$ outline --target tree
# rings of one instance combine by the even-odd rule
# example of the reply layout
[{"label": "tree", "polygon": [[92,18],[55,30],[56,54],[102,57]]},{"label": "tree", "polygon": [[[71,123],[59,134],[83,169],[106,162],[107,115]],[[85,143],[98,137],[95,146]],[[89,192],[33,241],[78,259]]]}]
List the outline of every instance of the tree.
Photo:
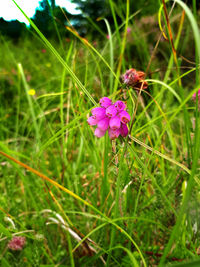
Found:
[{"label": "tree", "polygon": [[105,33],[106,31],[106,27],[104,22],[103,21],[99,21],[97,22],[97,19],[101,17],[106,17],[109,13],[110,15],[110,9],[108,5],[108,1],[104,0],[86,0],[88,1],[82,0],[73,0],[71,1],[77,5],[77,9],[81,11],[82,13],[80,17],[80,15],[75,18],[74,25],[77,30],[81,33],[85,34],[88,33],[92,33],[93,35],[97,32],[95,28],[92,24],[92,22],[97,23],[99,28],[100,27]]},{"label": "tree", "polygon": [[[40,5],[39,9],[36,9],[36,12],[32,19],[33,21],[39,29],[44,35],[49,36],[51,35],[51,31],[50,26],[52,22],[51,10],[51,6],[48,1],[49,0],[43,0],[39,3]],[[56,2],[54,1],[53,1],[50,3],[54,2],[53,4]]]}]

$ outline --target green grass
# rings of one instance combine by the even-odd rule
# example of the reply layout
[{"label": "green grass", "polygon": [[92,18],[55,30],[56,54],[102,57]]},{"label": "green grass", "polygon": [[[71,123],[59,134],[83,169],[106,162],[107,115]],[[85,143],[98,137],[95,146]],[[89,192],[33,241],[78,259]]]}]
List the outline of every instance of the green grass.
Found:
[{"label": "green grass", "polygon": [[[191,100],[192,96],[199,89],[200,38],[197,17],[182,1],[176,0],[177,4],[170,14],[170,24],[177,55],[177,63],[172,50],[172,45],[161,37],[156,15],[137,20],[137,13],[129,15],[129,0],[125,10],[118,10],[113,0],[109,1],[114,23],[115,29],[105,20],[110,39],[97,38],[97,46],[93,47],[93,38],[87,35],[87,41],[71,30],[70,43],[61,36],[60,43],[48,39],[32,24],[38,37],[25,37],[16,43],[1,36],[0,43],[0,57],[5,59],[0,67],[0,238],[1,266],[177,266],[198,266],[200,240],[199,223],[200,182],[199,171],[199,147],[200,138],[198,105]],[[111,142],[108,136],[98,139],[93,135],[93,130],[87,123],[87,116],[102,96],[110,96],[113,100],[120,99],[126,102],[133,121],[133,126],[129,138],[115,140]],[[124,87],[120,81],[120,76],[130,67],[147,72],[148,90],[139,94],[133,89]],[[26,245],[22,251],[12,251],[7,248],[8,241],[15,235],[22,235],[26,237]],[[166,18],[161,6],[159,21],[167,35],[169,31],[164,27]],[[124,18],[124,24],[118,25],[116,15]],[[35,95],[29,95],[29,89],[35,89]],[[181,23],[181,16],[185,10],[185,18]],[[171,7],[170,1],[167,5],[169,14]],[[127,27],[131,27],[131,32],[127,34]]]}]

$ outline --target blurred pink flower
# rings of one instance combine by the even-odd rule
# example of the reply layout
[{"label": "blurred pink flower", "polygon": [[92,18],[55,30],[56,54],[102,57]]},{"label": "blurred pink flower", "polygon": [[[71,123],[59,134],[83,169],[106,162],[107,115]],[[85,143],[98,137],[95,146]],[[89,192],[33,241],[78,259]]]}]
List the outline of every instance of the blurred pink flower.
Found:
[{"label": "blurred pink flower", "polygon": [[18,251],[22,250],[25,244],[26,240],[26,238],[21,236],[15,236],[9,241],[8,246],[8,248],[14,251]]},{"label": "blurred pink flower", "polygon": [[131,31],[131,28],[129,26],[127,29],[127,30],[128,35]]},{"label": "blurred pink flower", "polygon": [[198,108],[200,111],[200,90],[199,88],[198,92],[194,93],[192,97],[192,99],[195,103],[196,101],[196,96],[198,96]]},{"label": "blurred pink flower", "polygon": [[41,51],[42,53],[46,53],[46,49],[42,49]]},{"label": "blurred pink flower", "polygon": [[200,88],[197,93],[194,93],[192,97],[193,101],[196,101],[196,94],[198,94],[198,100],[200,100]]},{"label": "blurred pink flower", "polygon": [[145,76],[145,73],[141,71],[137,71],[136,69],[132,68],[128,70],[121,76],[123,83],[127,85],[128,86],[134,87],[140,89],[142,85],[142,89],[147,89],[148,85],[148,83],[144,80]]}]

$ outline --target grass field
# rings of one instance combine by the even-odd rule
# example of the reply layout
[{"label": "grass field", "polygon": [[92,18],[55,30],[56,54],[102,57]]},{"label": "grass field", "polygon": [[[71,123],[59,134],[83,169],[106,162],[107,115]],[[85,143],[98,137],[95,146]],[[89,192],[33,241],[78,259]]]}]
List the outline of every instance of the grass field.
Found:
[{"label": "grass field", "polygon": [[[200,266],[200,234],[199,230],[200,218],[199,210],[200,196],[199,156],[200,138],[198,95],[193,97],[200,87],[200,35],[198,27],[197,12],[194,7],[190,9],[182,2],[178,0],[175,7],[172,2],[162,6],[157,14],[138,20],[137,14],[130,14],[128,0],[123,25],[116,24],[113,32],[105,19],[108,31],[95,40],[90,36],[82,38],[72,28],[65,29],[71,32],[70,38],[61,37],[60,42],[46,39],[35,25],[34,37],[26,36],[15,42],[1,36],[0,49],[1,64],[0,71],[0,243],[1,266],[155,266]],[[101,139],[93,135],[95,127],[88,125],[87,120],[94,106],[99,106],[99,99],[105,96],[115,100],[123,100],[131,117],[128,136],[110,140],[107,132]],[[120,77],[130,68],[145,72],[148,88],[143,90],[144,80],[140,84],[140,88],[125,85]],[[9,242],[16,236],[25,237],[26,241],[19,250],[13,249]]]}]

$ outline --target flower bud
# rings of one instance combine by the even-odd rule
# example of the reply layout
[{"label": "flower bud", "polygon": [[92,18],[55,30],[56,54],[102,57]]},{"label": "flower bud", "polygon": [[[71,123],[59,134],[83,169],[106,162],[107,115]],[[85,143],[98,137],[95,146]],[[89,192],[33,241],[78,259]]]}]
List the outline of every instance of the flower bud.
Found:
[{"label": "flower bud", "polygon": [[111,118],[112,117],[114,117],[117,113],[117,107],[116,109],[115,105],[112,105],[107,108],[106,109],[106,115]]},{"label": "flower bud", "polygon": [[98,120],[94,117],[96,116],[92,116],[88,118],[87,121],[89,125],[93,125],[93,126],[97,124],[98,122]]},{"label": "flower bud", "polygon": [[112,100],[107,97],[102,97],[104,98],[101,98],[99,102],[101,106],[102,107],[106,108],[110,106],[111,104],[112,106]]},{"label": "flower bud", "polygon": [[126,107],[125,103],[122,101],[119,100],[115,102],[114,105],[116,107],[117,111],[121,111],[125,109]]},{"label": "flower bud", "polygon": [[94,134],[96,137],[100,138],[104,136],[106,132],[107,131],[103,131],[98,128],[96,128]]},{"label": "flower bud", "polygon": [[111,140],[118,138],[120,134],[120,129],[112,130],[114,129],[109,128],[108,132],[110,139],[113,139]]},{"label": "flower bud", "polygon": [[129,122],[130,120],[130,116],[128,112],[127,111],[123,111],[119,113],[120,118],[121,122],[125,124]]},{"label": "flower bud", "polygon": [[106,114],[106,109],[105,108],[97,107],[95,109],[94,107],[91,111],[92,115],[98,120],[100,120],[104,118]]},{"label": "flower bud", "polygon": [[126,124],[122,124],[120,129],[120,133],[122,137],[126,137],[128,134],[128,128]]},{"label": "flower bud", "polygon": [[107,117],[103,118],[103,119],[99,121],[97,125],[100,130],[102,131],[106,131],[108,129],[109,125],[109,119],[110,118]]},{"label": "flower bud", "polygon": [[114,129],[119,129],[121,125],[121,122],[120,117],[116,116],[111,118],[110,117],[109,125],[111,129],[116,130]]}]

